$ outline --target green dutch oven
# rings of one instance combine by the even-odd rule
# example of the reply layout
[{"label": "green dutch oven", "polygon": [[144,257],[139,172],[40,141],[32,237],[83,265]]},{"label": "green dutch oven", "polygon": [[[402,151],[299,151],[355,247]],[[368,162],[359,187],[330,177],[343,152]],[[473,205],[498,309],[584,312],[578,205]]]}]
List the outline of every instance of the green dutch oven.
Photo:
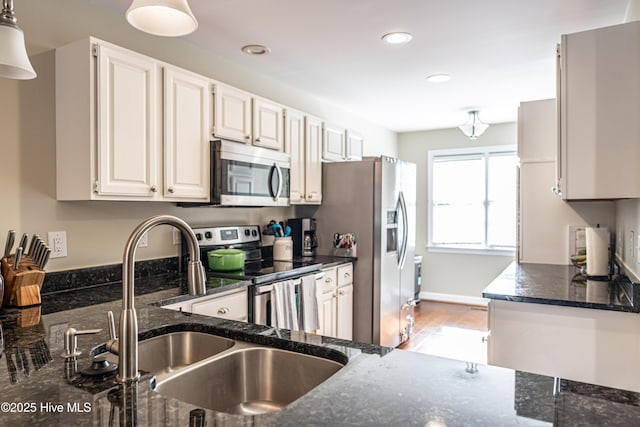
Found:
[{"label": "green dutch oven", "polygon": [[218,249],[207,252],[209,269],[216,271],[226,271],[241,270],[244,268],[245,258],[245,251],[238,249]]}]

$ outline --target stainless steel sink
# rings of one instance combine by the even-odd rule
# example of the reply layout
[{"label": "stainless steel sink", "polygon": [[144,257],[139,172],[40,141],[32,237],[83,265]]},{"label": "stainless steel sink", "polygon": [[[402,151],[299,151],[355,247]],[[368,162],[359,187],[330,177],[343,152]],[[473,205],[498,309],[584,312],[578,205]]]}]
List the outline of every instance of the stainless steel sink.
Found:
[{"label": "stainless steel sink", "polygon": [[201,363],[164,378],[158,378],[155,390],[160,394],[201,407],[227,413],[249,415],[276,411],[293,402],[330,377],[344,366],[339,362],[310,355],[238,342],[237,347]]},{"label": "stainless steel sink", "polygon": [[[180,369],[201,361],[229,349],[235,345],[235,341],[227,338],[200,332],[190,331],[180,331],[150,338],[139,342],[139,369],[155,374],[158,378],[162,378]],[[114,362],[117,363],[117,355]]]}]

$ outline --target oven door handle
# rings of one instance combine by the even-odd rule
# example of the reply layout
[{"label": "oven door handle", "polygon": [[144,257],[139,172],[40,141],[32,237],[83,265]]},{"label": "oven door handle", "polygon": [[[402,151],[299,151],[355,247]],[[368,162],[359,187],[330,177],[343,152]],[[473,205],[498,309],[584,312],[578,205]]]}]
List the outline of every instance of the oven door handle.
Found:
[{"label": "oven door handle", "polygon": [[[256,285],[255,290],[255,294],[257,295],[266,293],[270,292],[273,288],[273,284],[267,284],[265,285]],[[324,277],[325,272],[317,272],[319,273],[315,273],[315,279],[318,280]],[[295,285],[299,285],[301,282],[301,278],[293,278],[295,279],[290,279],[296,281]],[[280,280],[275,283],[278,283],[283,281],[285,280]]]}]

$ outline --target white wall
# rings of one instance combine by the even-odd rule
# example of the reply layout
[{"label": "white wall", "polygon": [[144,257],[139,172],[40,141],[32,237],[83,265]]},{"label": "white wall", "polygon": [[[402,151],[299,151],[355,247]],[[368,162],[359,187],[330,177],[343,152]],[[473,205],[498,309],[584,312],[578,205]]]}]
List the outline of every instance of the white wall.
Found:
[{"label": "white wall", "polygon": [[422,291],[426,292],[471,297],[481,297],[482,291],[513,260],[513,256],[479,255],[440,253],[428,252],[426,248],[427,242],[427,207],[428,151],[438,149],[517,144],[517,129],[515,123],[491,125],[484,134],[474,141],[466,137],[457,128],[440,130],[404,133],[399,134],[399,158],[417,163],[417,221],[416,254],[423,255],[423,280]]},{"label": "white wall", "polygon": [[[365,155],[387,154],[393,156],[397,154],[397,137],[395,133],[382,128],[323,100],[317,96],[301,92],[282,83],[230,63],[180,39],[171,39],[149,36],[130,27],[123,17],[93,2],[84,0],[58,0],[54,1],[22,0],[15,5],[19,24],[24,31],[30,53],[38,52],[31,60],[39,77],[29,81],[0,80],[1,106],[0,124],[3,130],[0,146],[3,160],[0,175],[3,179],[2,206],[0,213],[0,239],[10,229],[46,236],[47,231],[67,230],[68,257],[50,261],[47,270],[52,271],[120,262],[125,242],[134,226],[147,217],[158,214],[174,214],[196,226],[233,223],[266,224],[271,218],[281,220],[293,216],[294,208],[180,208],[170,203],[136,202],[56,202],[55,197],[55,125],[54,48],[91,35],[200,73],[331,121],[338,125],[356,129],[365,136]],[[149,247],[139,249],[137,259],[145,259],[174,255],[177,250],[171,243],[171,231],[165,227],[150,232]]]}]

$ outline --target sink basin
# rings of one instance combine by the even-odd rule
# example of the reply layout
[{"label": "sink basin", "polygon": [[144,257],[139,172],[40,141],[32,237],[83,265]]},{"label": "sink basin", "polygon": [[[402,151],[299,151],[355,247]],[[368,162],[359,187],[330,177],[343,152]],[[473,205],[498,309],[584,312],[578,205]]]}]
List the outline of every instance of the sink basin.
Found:
[{"label": "sink basin", "polygon": [[232,350],[211,360],[162,379],[158,379],[155,390],[161,394],[201,407],[232,414],[252,415],[280,410],[306,393],[330,377],[344,366],[339,362],[314,356],[268,347],[249,347]]},{"label": "sink basin", "polygon": [[193,364],[229,349],[235,344],[234,340],[205,333],[192,331],[180,331],[158,336],[148,339],[139,342],[138,356],[139,360],[139,369],[153,373],[157,376],[161,377],[183,367]]}]

